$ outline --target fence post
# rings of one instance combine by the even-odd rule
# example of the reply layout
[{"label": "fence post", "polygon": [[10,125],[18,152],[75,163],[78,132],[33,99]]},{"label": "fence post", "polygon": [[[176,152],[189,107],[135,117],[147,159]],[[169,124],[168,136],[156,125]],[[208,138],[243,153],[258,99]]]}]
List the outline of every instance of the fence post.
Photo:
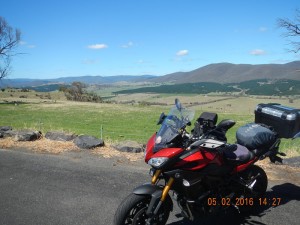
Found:
[{"label": "fence post", "polygon": [[41,119],[38,120],[39,131],[43,130],[42,129],[43,124]]}]

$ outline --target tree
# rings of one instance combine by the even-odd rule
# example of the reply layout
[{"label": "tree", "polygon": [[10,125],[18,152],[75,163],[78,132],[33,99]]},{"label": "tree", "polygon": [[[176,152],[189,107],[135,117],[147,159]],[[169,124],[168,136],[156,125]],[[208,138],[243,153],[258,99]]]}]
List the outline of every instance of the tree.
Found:
[{"label": "tree", "polygon": [[300,51],[300,11],[298,8],[296,11],[296,15],[294,21],[292,21],[288,19],[281,19],[283,18],[278,19],[278,26],[281,28],[285,29],[286,31],[284,34],[285,37],[291,39],[290,42],[291,47],[292,45],[292,49],[289,50],[295,53],[296,53]]},{"label": "tree", "polygon": [[88,92],[84,89],[88,86],[87,85],[81,82],[76,81],[74,82],[73,82],[71,86],[61,86],[59,89],[59,90],[64,92],[67,99],[68,100],[76,101],[89,102],[98,102],[96,103],[102,102],[102,98],[96,94]]},{"label": "tree", "polygon": [[0,80],[8,75],[10,68],[11,58],[14,54],[14,50],[20,41],[21,35],[21,33],[19,29],[15,29],[10,26],[3,17],[0,16]]}]

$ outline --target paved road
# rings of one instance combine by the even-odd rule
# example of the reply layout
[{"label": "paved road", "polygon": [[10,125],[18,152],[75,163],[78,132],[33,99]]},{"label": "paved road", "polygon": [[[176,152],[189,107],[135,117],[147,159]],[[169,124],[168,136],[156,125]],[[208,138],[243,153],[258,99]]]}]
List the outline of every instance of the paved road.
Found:
[{"label": "paved road", "polygon": [[[113,215],[120,201],[137,185],[149,181],[148,168],[141,163],[120,162],[116,159],[107,159],[97,156],[93,156],[88,153],[70,153],[58,155],[37,154],[25,151],[0,150],[0,225],[46,225],[50,224],[71,225],[107,225],[112,224]],[[282,202],[277,208],[267,207],[258,210],[254,215],[243,217],[233,213],[214,218],[204,219],[191,223],[175,215],[179,212],[176,207],[169,220],[169,225],[220,224],[256,224],[269,224],[280,225],[285,224],[294,225],[299,224],[300,194],[300,188],[292,184],[284,183],[279,184],[271,183],[267,197],[282,197]]]}]

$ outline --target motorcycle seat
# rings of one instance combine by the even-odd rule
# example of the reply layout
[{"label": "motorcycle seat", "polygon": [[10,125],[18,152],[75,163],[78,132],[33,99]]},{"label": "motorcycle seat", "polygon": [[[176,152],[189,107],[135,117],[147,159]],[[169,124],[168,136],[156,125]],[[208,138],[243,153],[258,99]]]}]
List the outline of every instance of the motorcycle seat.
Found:
[{"label": "motorcycle seat", "polygon": [[237,144],[233,145],[231,145],[224,149],[223,150],[223,154],[226,160],[233,163],[242,164],[247,162],[254,158],[254,154],[250,151],[244,146]]}]

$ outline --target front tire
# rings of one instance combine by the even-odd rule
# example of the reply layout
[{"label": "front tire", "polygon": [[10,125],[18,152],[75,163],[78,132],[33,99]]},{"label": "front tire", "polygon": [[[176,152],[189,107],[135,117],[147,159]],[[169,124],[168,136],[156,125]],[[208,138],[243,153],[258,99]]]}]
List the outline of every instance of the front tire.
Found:
[{"label": "front tire", "polygon": [[[147,209],[151,199],[151,196],[147,195],[137,195],[132,193],[128,196],[123,201],[119,206],[115,214],[114,221],[114,225],[145,225],[148,218],[146,214]],[[169,215],[171,209],[168,203],[168,201],[165,201],[158,212],[158,215],[153,219],[152,224],[155,225],[165,225],[168,219]]]}]

